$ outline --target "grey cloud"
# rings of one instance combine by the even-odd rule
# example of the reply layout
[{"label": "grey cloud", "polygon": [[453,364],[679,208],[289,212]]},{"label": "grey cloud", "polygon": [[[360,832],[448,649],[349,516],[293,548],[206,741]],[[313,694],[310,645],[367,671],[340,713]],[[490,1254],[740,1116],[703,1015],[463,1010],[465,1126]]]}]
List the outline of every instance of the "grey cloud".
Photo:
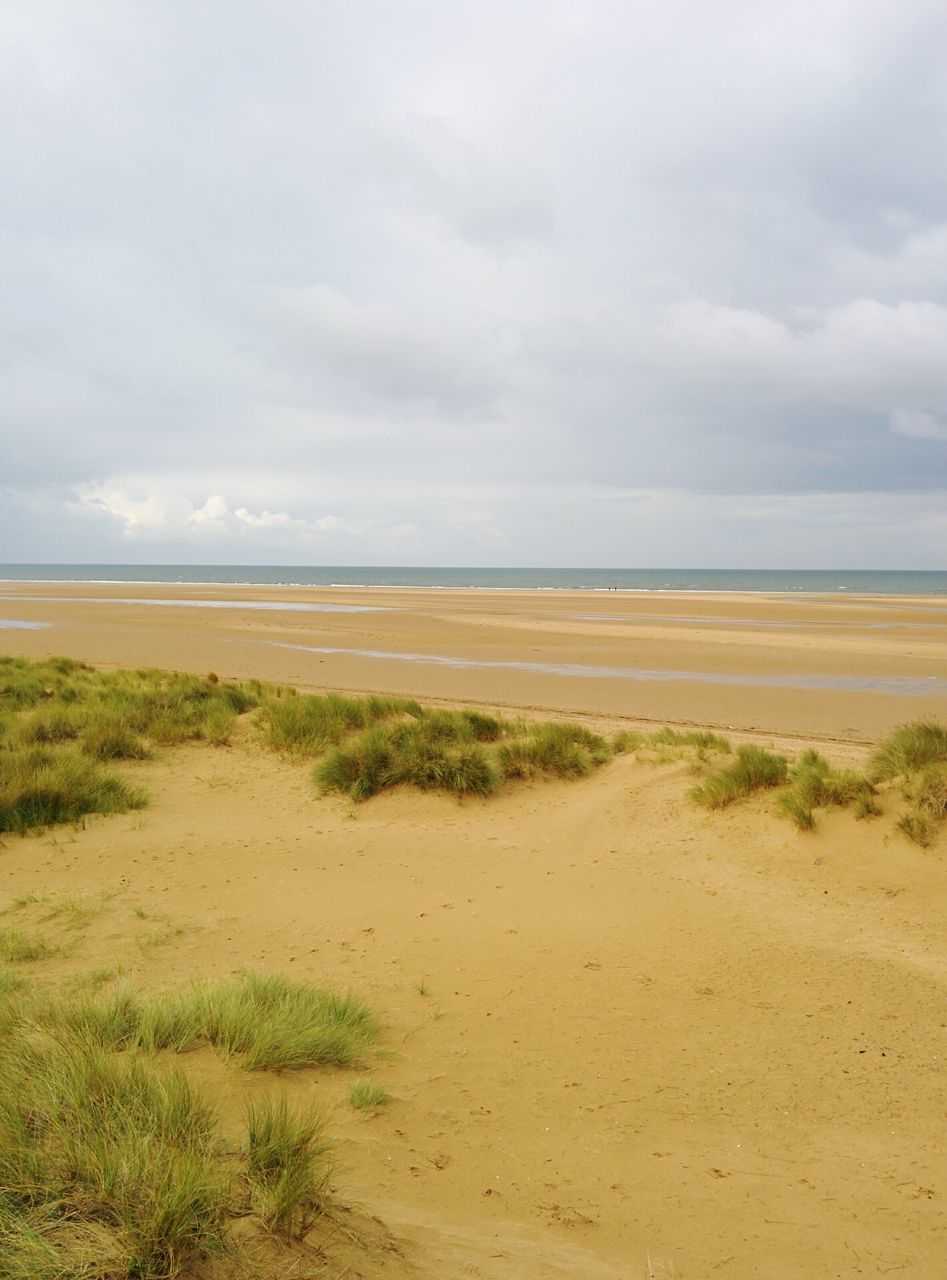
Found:
[{"label": "grey cloud", "polygon": [[[9,14],[0,62],[1,160],[7,188],[0,215],[0,525],[6,555],[86,556],[219,556],[365,558],[564,560],[580,540],[583,560],[607,562],[618,545],[643,548],[620,559],[693,560],[682,532],[707,553],[733,558],[754,519],[785,530],[852,512],[852,553],[869,563],[888,553],[888,525],[901,554],[932,555],[930,513],[947,488],[943,440],[947,392],[947,18],[934,0],[867,9],[856,0],[770,5],[672,0],[667,5],[484,0],[479,6],[381,2],[190,7],[175,1],[83,6],[40,0]],[[760,559],[777,555],[778,543],[754,537]]]}]

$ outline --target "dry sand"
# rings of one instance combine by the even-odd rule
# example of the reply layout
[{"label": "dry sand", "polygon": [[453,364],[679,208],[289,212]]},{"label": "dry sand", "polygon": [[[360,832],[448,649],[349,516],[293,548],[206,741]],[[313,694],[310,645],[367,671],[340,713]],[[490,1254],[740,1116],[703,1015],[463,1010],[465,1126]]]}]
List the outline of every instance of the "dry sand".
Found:
[{"label": "dry sand", "polygon": [[[502,1280],[763,1277],[767,1280],[888,1275],[937,1280],[947,1275],[944,907],[946,838],[926,853],[894,833],[891,813],[869,825],[832,813],[805,837],[774,817],[765,798],[710,816],[687,804],[688,762],[650,765],[622,757],[585,781],[528,785],[484,803],[398,792],[358,806],[312,795],[306,769],[266,754],[248,738],[228,749],[184,748],[136,769],[154,796],[149,809],[27,839],[7,839],[0,851],[6,893],[111,894],[68,963],[77,968],[121,964],[148,983],[257,965],[354,987],[384,1016],[386,1057],[371,1072],[395,1100],[371,1119],[357,1117],[342,1103],[351,1075],[288,1077],[293,1095],[333,1103],[347,1194],[383,1218],[403,1248],[354,1261],[347,1275]],[[733,726],[760,740],[823,742],[835,760],[858,758],[868,740],[918,713],[944,716],[944,693],[902,694],[556,674],[496,666],[462,668],[273,647],[274,643],[474,659],[724,674],[947,678],[947,601],[655,596],[58,586],[3,586],[0,617],[53,623],[49,630],[0,630],[0,653],[65,653],[107,665],[153,665],[291,681],[310,688],[396,689],[431,698],[585,713],[598,723],[635,719]],[[300,613],[89,603],[75,597],[278,600],[388,606],[388,613]],[[225,1106],[254,1086],[228,1068],[210,1074]]]}]

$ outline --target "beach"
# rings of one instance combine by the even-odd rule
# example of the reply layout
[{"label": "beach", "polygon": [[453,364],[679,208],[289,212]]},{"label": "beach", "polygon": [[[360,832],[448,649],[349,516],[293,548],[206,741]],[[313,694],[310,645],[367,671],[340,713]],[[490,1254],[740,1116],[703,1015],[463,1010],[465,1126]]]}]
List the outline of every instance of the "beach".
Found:
[{"label": "beach", "polygon": [[[464,1275],[496,1280],[901,1276],[941,1280],[946,1249],[945,838],[923,850],[896,831],[894,801],[871,823],[831,810],[805,835],[777,816],[765,794],[715,814],[690,803],[694,759],[623,754],[579,781],[532,781],[483,801],[399,789],[359,805],[314,791],[306,764],[263,751],[246,725],[229,747],[181,746],[131,768],[152,795],[147,809],[4,841],[1,850],[6,897],[75,895],[102,906],[71,952],[42,961],[49,979],[116,966],[146,985],[228,974],[247,964],[358,991],[382,1017],[384,1055],[371,1070],[393,1101],[367,1119],[343,1105],[348,1078],[292,1072],[283,1079],[293,1101],[328,1106],[341,1160],[343,1195],[384,1222],[391,1246],[352,1254],[347,1275],[422,1280]],[[947,602],[944,598],[147,585],[45,582],[0,585],[0,653],[38,658],[60,653],[105,668],[149,666],[290,684],[302,691],[382,692],[543,718],[576,718],[597,730],[703,726],[792,753],[814,745],[837,764],[862,764],[876,741],[909,719],[947,719]],[[202,1060],[196,1068],[223,1111],[236,1113],[257,1086],[228,1067]]]},{"label": "beach", "polygon": [[[710,725],[738,730],[871,741],[905,720],[941,713],[947,697],[947,599],[940,597],[779,596],[766,594],[480,591],[136,584],[0,583],[0,651],[42,655],[64,652],[97,664],[166,667],[202,674],[285,681],[301,688],[398,692],[422,697],[608,718]],[[3,629],[4,619],[39,627]]]}]

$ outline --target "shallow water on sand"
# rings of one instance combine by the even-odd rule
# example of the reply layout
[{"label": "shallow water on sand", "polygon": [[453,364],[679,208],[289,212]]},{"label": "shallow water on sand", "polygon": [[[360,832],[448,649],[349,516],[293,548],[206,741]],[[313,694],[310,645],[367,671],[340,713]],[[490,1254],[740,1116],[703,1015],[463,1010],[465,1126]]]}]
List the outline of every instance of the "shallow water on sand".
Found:
[{"label": "shallow water on sand", "polygon": [[368,649],[302,645],[276,641],[261,641],[273,647],[327,655],[340,655],[447,667],[457,669],[502,669],[573,678],[618,679],[642,682],[693,682],[728,686],[788,688],[792,689],[882,693],[904,696],[947,695],[947,679],[933,676],[887,676],[767,674],[750,674],[664,670],[578,664],[560,664],[507,660],[472,659],[442,654],[424,654]]},{"label": "shallow water on sand", "polygon": [[211,600],[64,596],[32,596],[17,594],[8,596],[0,595],[0,600],[11,600],[36,602],[110,604],[183,608],[216,609],[240,609],[264,611],[281,611],[327,613],[351,613],[392,612],[391,608],[383,606],[322,603],[215,599]]}]

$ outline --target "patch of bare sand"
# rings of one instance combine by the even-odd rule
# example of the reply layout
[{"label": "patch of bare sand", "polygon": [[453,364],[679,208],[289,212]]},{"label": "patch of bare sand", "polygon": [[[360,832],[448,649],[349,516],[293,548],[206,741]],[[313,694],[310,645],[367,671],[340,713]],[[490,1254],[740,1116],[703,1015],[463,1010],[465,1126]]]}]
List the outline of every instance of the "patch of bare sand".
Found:
[{"label": "patch of bare sand", "polygon": [[[687,804],[687,763],[651,767],[623,757],[581,783],[535,784],[481,804],[401,792],[358,806],[312,795],[306,771],[246,745],[224,750],[188,747],[135,770],[155,797],[149,809],[27,839],[7,838],[0,852],[6,894],[109,895],[72,954],[40,964],[46,974],[119,965],[151,984],[254,965],[353,987],[373,1004],[388,1026],[371,1075],[395,1100],[370,1118],[344,1105],[352,1073],[287,1075],[292,1096],[331,1105],[349,1196],[385,1220],[402,1249],[378,1248],[344,1263],[355,1274],[424,1280],[459,1275],[522,1280],[733,1277],[903,1275],[929,1280],[943,1276],[945,1167],[944,848],[921,852],[893,833],[890,815],[868,826],[836,813],[805,837],[771,815],[766,799],[710,816]],[[221,1104],[235,1110],[255,1083],[228,1066],[201,1067]]]}]

